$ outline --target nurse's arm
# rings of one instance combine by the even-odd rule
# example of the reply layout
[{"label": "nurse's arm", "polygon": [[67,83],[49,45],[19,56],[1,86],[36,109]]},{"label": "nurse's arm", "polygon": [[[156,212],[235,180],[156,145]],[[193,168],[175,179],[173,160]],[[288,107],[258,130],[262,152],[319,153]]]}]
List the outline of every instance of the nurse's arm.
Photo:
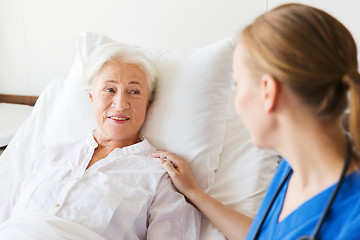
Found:
[{"label": "nurse's arm", "polygon": [[221,203],[204,192],[200,188],[196,183],[191,171],[190,166],[175,154],[161,151],[154,152],[152,156],[160,159],[161,165],[168,173],[178,191],[185,195],[187,199],[205,215],[229,240],[238,239],[245,239],[253,219],[230,208]]}]

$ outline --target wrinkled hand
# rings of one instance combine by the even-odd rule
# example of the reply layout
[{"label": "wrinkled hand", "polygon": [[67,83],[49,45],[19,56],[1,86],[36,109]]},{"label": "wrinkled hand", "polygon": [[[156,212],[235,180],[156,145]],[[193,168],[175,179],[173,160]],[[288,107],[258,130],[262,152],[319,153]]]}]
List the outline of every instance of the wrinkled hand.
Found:
[{"label": "wrinkled hand", "polygon": [[153,157],[161,159],[160,160],[161,167],[167,171],[171,179],[177,190],[186,196],[193,191],[200,190],[193,176],[190,166],[184,161],[179,157],[176,154],[158,150],[152,154]]}]

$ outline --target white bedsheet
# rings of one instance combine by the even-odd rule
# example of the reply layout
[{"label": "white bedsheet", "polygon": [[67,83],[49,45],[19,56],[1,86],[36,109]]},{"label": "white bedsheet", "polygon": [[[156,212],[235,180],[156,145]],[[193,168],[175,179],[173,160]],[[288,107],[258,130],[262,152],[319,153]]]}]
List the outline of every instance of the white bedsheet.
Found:
[{"label": "white bedsheet", "polygon": [[105,240],[105,239],[87,228],[80,225],[55,216],[50,216],[33,215],[29,216],[24,216],[20,218],[12,219],[3,223],[0,227],[0,239],[5,240],[51,240],[86,240]]},{"label": "white bedsheet", "polygon": [[[27,159],[33,159],[46,147],[43,141],[44,129],[47,117],[52,113],[52,107],[57,98],[58,91],[61,91],[63,81],[59,79],[56,79],[51,82],[38,99],[36,104],[34,107],[30,116],[21,126],[5,150],[0,157],[0,182],[4,183],[0,185],[0,203],[3,203],[8,198],[7,194],[13,190],[16,186],[18,179],[21,179],[28,170],[31,165],[31,161],[27,161]],[[7,170],[12,168],[12,171]]]}]

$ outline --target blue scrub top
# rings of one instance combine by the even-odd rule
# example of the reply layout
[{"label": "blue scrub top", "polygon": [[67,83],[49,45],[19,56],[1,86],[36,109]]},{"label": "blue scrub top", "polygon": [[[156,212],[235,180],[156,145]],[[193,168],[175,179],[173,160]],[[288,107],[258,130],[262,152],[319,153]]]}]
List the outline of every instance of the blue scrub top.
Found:
[{"label": "blue scrub top", "polygon": [[[282,209],[283,204],[290,176],[279,193],[261,229],[260,234],[258,239],[296,239],[305,235],[312,235],[316,225],[323,212],[328,201],[335,187],[335,184],[321,192],[304,203],[279,223],[278,218]],[[319,239],[327,239],[332,240],[337,239],[356,240],[360,240],[360,170],[359,170],[347,176],[346,176],[333,203],[329,213],[326,218],[320,230]],[[246,239],[248,240],[253,239],[259,226],[272,199],[283,180],[291,169],[286,160],[282,159],[277,171],[271,183],[255,218],[252,224]]]}]

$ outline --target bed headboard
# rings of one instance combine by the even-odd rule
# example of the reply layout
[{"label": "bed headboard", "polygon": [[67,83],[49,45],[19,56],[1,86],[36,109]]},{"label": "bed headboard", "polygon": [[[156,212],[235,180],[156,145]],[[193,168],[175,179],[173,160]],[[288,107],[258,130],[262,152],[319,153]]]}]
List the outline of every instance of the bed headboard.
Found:
[{"label": "bed headboard", "polygon": [[38,96],[17,95],[1,94],[0,94],[0,103],[9,103],[20,104],[25,105],[34,106],[38,98]]}]

